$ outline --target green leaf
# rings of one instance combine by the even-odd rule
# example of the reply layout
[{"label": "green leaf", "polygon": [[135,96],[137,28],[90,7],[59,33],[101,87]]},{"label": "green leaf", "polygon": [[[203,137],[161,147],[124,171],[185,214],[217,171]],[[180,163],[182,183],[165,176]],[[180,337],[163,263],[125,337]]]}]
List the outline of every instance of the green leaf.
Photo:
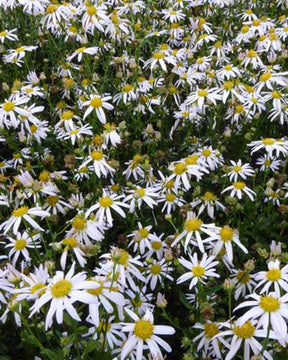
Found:
[{"label": "green leaf", "polygon": [[90,340],[87,344],[86,346],[85,353],[87,353],[87,354],[97,349],[98,347],[99,349],[99,343],[95,340]]},{"label": "green leaf", "polygon": [[57,353],[49,349],[43,349],[41,352],[41,354],[48,356],[49,359],[52,360],[59,360],[61,359]]}]

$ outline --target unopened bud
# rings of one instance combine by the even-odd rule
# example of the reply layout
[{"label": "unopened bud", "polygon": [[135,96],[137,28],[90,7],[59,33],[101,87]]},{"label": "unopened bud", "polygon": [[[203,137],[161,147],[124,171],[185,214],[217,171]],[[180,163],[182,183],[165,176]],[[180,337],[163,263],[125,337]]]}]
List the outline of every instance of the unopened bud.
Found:
[{"label": "unopened bud", "polygon": [[160,308],[165,308],[167,305],[168,304],[167,300],[166,300],[164,295],[159,292],[157,295],[156,306]]}]

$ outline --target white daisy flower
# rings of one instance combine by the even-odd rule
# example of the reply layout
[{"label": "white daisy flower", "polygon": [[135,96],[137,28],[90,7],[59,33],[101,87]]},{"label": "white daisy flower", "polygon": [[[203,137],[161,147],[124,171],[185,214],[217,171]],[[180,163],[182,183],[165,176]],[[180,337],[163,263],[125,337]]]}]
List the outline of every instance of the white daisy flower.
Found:
[{"label": "white daisy flower", "polygon": [[141,318],[129,309],[126,309],[126,311],[131,318],[136,322],[134,323],[123,323],[122,331],[130,333],[128,339],[124,344],[121,351],[121,360],[124,360],[128,354],[135,349],[137,350],[136,360],[142,360],[144,346],[147,345],[148,348],[152,356],[161,360],[163,360],[163,356],[161,351],[159,345],[165,349],[165,351],[170,352],[172,351],[171,347],[165,341],[161,339],[158,335],[173,335],[175,332],[174,328],[169,326],[159,325],[154,325],[154,318],[152,313],[150,310],[146,310],[145,315]]},{"label": "white daisy flower", "polygon": [[275,293],[270,293],[266,295],[260,295],[253,293],[247,297],[254,299],[246,301],[236,307],[234,311],[241,309],[248,306],[252,308],[239,318],[239,323],[241,327],[245,322],[251,320],[258,319],[257,328],[263,328],[267,335],[267,332],[270,325],[273,330],[280,339],[285,337],[287,334],[287,325],[286,321],[284,321],[288,319],[288,294],[281,296]]},{"label": "white daisy flower", "polygon": [[30,112],[25,110],[21,107],[18,105],[23,105],[29,101],[29,97],[18,97],[20,96],[13,97],[11,96],[10,98],[4,101],[5,102],[0,105],[0,128],[3,128],[4,125],[9,128],[11,126],[15,128],[17,127],[20,122],[19,115],[30,117]]},{"label": "white daisy flower", "polygon": [[96,175],[100,178],[102,174],[105,178],[110,172],[111,176],[115,170],[109,165],[108,164],[106,160],[106,155],[105,155],[100,151],[93,150],[90,153],[87,160],[82,163],[79,169],[84,167],[91,162],[93,162],[93,165]]},{"label": "white daisy flower", "polygon": [[76,49],[71,56],[68,57],[67,60],[69,63],[73,58],[77,57],[77,61],[80,62],[81,62],[83,55],[83,54],[96,55],[99,50],[99,48],[97,47],[82,47],[77,49]]},{"label": "white daisy flower", "polygon": [[123,295],[119,291],[117,284],[110,281],[104,276],[97,276],[89,279],[92,284],[98,284],[98,286],[93,288],[92,287],[87,289],[85,294],[82,297],[82,301],[89,304],[89,315],[86,319],[91,321],[97,328],[100,324],[100,313],[103,307],[106,313],[110,314],[115,310],[112,304],[117,305],[118,309],[123,307],[125,304],[125,300]]},{"label": "white daisy flower", "polygon": [[255,287],[257,284],[255,281],[255,274],[250,274],[248,271],[244,270],[239,270],[233,269],[231,270],[232,274],[231,277],[232,281],[235,285],[235,289],[234,296],[235,300],[238,300],[239,298],[243,298],[246,296],[247,292],[250,294],[254,291]]},{"label": "white daisy flower", "polygon": [[171,245],[173,247],[185,236],[184,249],[186,253],[189,243],[200,248],[198,249],[203,253],[205,252],[203,244],[208,241],[202,240],[201,231],[210,236],[209,241],[215,237],[215,233],[214,229],[216,224],[204,224],[202,220],[197,217],[194,212],[187,212],[187,218],[184,224],[184,230],[179,234]]},{"label": "white daisy flower", "polygon": [[252,147],[251,154],[260,150],[260,149],[264,149],[267,153],[269,158],[270,158],[274,157],[273,156],[275,152],[278,157],[281,153],[283,156],[287,156],[288,152],[288,147],[286,143],[282,140],[280,139],[269,138],[265,138],[261,140],[253,141],[247,145],[250,147]]},{"label": "white daisy flower", "polygon": [[6,238],[11,242],[7,244],[6,243],[5,248],[11,248],[8,255],[9,259],[12,260],[12,265],[15,266],[20,255],[24,257],[25,261],[29,262],[31,260],[28,249],[32,249],[41,248],[40,241],[39,242],[40,234],[37,234],[33,236],[29,236],[29,235],[25,230],[22,234],[17,232],[16,239],[9,237]]},{"label": "white daisy flower", "polygon": [[263,287],[260,292],[260,294],[269,292],[271,286],[275,288],[273,290],[279,295],[281,295],[281,289],[288,293],[288,265],[286,265],[282,268],[280,268],[280,262],[277,258],[275,261],[268,261],[268,271],[262,271],[258,272],[255,276],[255,281],[259,281],[255,289]]},{"label": "white daisy flower", "polygon": [[189,253],[190,261],[183,258],[183,257],[179,259],[180,264],[189,270],[189,272],[182,275],[177,279],[177,285],[191,279],[189,287],[189,291],[197,284],[199,280],[202,284],[206,284],[206,280],[210,277],[220,277],[215,271],[214,267],[220,262],[214,261],[216,257],[212,256],[208,257],[207,253],[204,253],[201,261],[199,261],[197,253],[194,253],[192,257]]},{"label": "white daisy flower", "polygon": [[[230,329],[229,330],[225,330],[219,333],[215,334],[214,340],[216,341],[220,340],[224,345],[229,350],[224,360],[233,360],[236,354],[239,354],[240,347],[244,344],[244,360],[251,360],[251,350],[254,355],[260,355],[264,357],[262,359],[273,360],[273,358],[266,349],[263,352],[263,345],[256,340],[255,337],[267,338],[267,332],[263,330],[257,329],[257,322],[252,320],[242,323],[238,320],[232,324],[232,328],[230,323],[223,323],[222,325]],[[227,344],[227,341],[223,337],[228,336],[232,337],[230,344]],[[275,338],[275,335],[271,334],[270,338]]]},{"label": "white daisy flower", "polygon": [[81,248],[81,243],[75,238],[71,237],[67,237],[61,241],[61,243],[64,247],[60,260],[60,262],[62,270],[65,270],[66,266],[67,257],[69,250],[72,250],[78,261],[79,265],[83,268],[87,262],[85,258],[85,254]]},{"label": "white daisy flower", "polygon": [[247,177],[251,176],[255,173],[253,169],[248,163],[242,164],[242,160],[240,158],[237,162],[237,164],[235,161],[231,160],[230,161],[232,165],[231,167],[228,167],[228,173],[222,176],[228,176],[230,181],[234,181],[234,182],[238,181],[238,177],[240,177],[246,180],[248,178]]},{"label": "white daisy flower", "polygon": [[233,182],[233,184],[224,189],[221,193],[222,194],[230,190],[231,190],[230,197],[235,197],[235,194],[238,199],[242,199],[243,193],[247,195],[250,199],[252,201],[254,201],[256,194],[254,191],[247,187],[246,183],[245,182],[237,181],[238,182]]},{"label": "white daisy flower", "polygon": [[53,316],[56,315],[56,320],[59,325],[63,322],[63,312],[66,310],[71,317],[78,321],[82,321],[74,308],[73,303],[81,299],[86,298],[83,290],[95,288],[99,287],[99,284],[91,281],[86,281],[86,276],[84,271],[75,275],[74,274],[75,263],[74,262],[66,276],[62,271],[57,271],[55,276],[49,281],[45,293],[37,299],[31,309],[30,318],[43,307],[47,303],[51,301],[50,307],[47,313],[45,323],[45,328],[46,332],[52,325],[53,321]]},{"label": "white daisy flower", "polygon": [[123,198],[123,195],[111,194],[107,194],[104,189],[103,192],[103,196],[99,199],[97,203],[88,209],[86,213],[86,216],[88,216],[97,209],[96,216],[96,217],[100,220],[98,221],[103,223],[104,219],[106,220],[108,225],[112,227],[113,221],[113,219],[111,213],[111,209],[112,209],[118,213],[118,214],[124,218],[126,218],[126,215],[122,208],[123,207],[128,209],[129,205],[119,200]]},{"label": "white daisy flower", "polygon": [[168,274],[173,270],[172,266],[171,268],[163,257],[160,261],[153,260],[153,262],[152,263],[148,265],[148,269],[145,271],[146,281],[148,283],[150,283],[150,287],[153,292],[154,288],[156,287],[158,280],[163,287],[163,282],[164,278],[166,278],[173,282],[173,279],[171,275]]},{"label": "white daisy flower", "polygon": [[135,277],[142,282],[146,282],[145,278],[138,269],[143,267],[143,263],[140,261],[140,255],[133,258],[126,250],[117,247],[113,247],[110,253],[105,254],[100,257],[107,260],[102,265],[101,269],[96,269],[97,273],[101,275],[105,274],[106,275],[111,274],[110,275],[117,277],[119,282],[124,290],[127,286],[127,281],[132,289],[132,290],[136,291],[137,287],[134,280]]},{"label": "white daisy flower", "polygon": [[38,216],[43,218],[44,217],[51,216],[49,212],[45,211],[40,207],[35,207],[30,209],[26,206],[22,206],[18,208],[13,210],[11,216],[7,221],[3,222],[0,226],[0,230],[4,230],[4,234],[6,234],[11,228],[13,225],[13,233],[16,235],[18,231],[20,225],[23,220],[26,220],[32,227],[32,228],[44,231],[31,216]]},{"label": "white daisy flower", "polygon": [[213,248],[213,253],[216,257],[222,249],[224,246],[226,251],[227,257],[230,263],[234,262],[233,261],[233,252],[232,243],[234,243],[247,255],[248,251],[246,247],[240,242],[239,235],[238,231],[233,229],[229,226],[225,226],[220,228],[215,228],[216,232],[216,239],[213,236],[213,240],[217,240],[217,241]]},{"label": "white daisy flower", "polygon": [[88,107],[84,114],[83,119],[84,120],[94,109],[95,111],[97,116],[99,120],[102,124],[106,124],[106,116],[104,111],[103,108],[109,110],[113,110],[114,108],[115,107],[106,101],[113,99],[110,95],[104,95],[104,96],[96,94],[97,95],[91,95],[89,96],[89,100],[84,102],[82,105],[83,107],[88,106]]}]

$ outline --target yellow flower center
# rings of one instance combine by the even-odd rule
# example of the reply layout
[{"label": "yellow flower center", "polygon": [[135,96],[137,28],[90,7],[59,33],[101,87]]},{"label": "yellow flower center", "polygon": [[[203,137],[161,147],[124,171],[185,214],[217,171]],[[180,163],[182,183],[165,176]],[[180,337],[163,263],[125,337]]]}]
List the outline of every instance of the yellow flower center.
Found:
[{"label": "yellow flower center", "polygon": [[200,277],[204,275],[205,273],[205,269],[201,266],[197,265],[197,266],[192,267],[192,272],[195,277]]},{"label": "yellow flower center", "polygon": [[233,66],[231,65],[225,65],[224,68],[227,72],[228,71],[232,70]]},{"label": "yellow flower center", "polygon": [[139,235],[140,233],[141,239],[147,238],[149,234],[149,232],[146,228],[142,228],[138,230]]},{"label": "yellow flower center", "polygon": [[233,167],[233,171],[237,172],[237,173],[241,171],[242,170],[242,166],[236,165]]},{"label": "yellow flower center", "polygon": [[63,279],[65,280],[60,280],[50,287],[52,296],[55,298],[61,298],[66,296],[71,292],[72,288],[72,284],[70,281]]},{"label": "yellow flower center", "polygon": [[226,226],[221,228],[220,233],[221,240],[225,241],[223,242],[228,242],[233,240],[233,237],[234,233],[233,229],[228,226]]},{"label": "yellow flower center", "polygon": [[5,30],[5,31],[0,32],[0,37],[5,37],[8,33],[9,32]]},{"label": "yellow flower center", "polygon": [[177,163],[174,167],[174,173],[177,175],[181,175],[185,172],[187,171],[187,166],[185,164],[181,163]]},{"label": "yellow flower center", "polygon": [[223,85],[224,85],[224,89],[227,90],[231,90],[232,89],[234,85],[232,81],[225,81]]},{"label": "yellow flower center", "polygon": [[70,135],[76,135],[81,131],[79,129],[75,129],[75,130],[70,131]]},{"label": "yellow flower center", "polygon": [[214,46],[216,49],[220,49],[222,46],[222,42],[221,41],[217,41],[214,45]]},{"label": "yellow flower center", "polygon": [[105,333],[109,332],[111,328],[111,324],[109,321],[108,323],[100,322],[98,328],[100,332]]},{"label": "yellow flower center", "polygon": [[14,110],[15,106],[13,102],[9,101],[7,103],[6,101],[3,105],[3,108],[5,112],[9,112]]},{"label": "yellow flower center", "polygon": [[145,320],[140,320],[136,322],[134,329],[134,335],[139,338],[143,340],[145,340],[151,338],[153,334],[154,330],[154,326],[149,321]]},{"label": "yellow flower center", "polygon": [[278,91],[272,91],[272,97],[275,99],[280,99],[282,96],[282,94]]},{"label": "yellow flower center", "polygon": [[270,79],[272,75],[271,72],[267,72],[263,74],[260,76],[260,81],[263,82],[264,82]]},{"label": "yellow flower center", "polygon": [[74,114],[74,112],[72,111],[66,111],[62,113],[61,118],[63,120],[69,120],[73,118]]},{"label": "yellow flower center", "polygon": [[168,48],[168,44],[164,43],[160,45],[160,50],[167,50]]},{"label": "yellow flower center", "polygon": [[126,85],[122,87],[122,92],[127,93],[131,91],[132,89],[133,91],[133,86],[131,85]]},{"label": "yellow flower center", "polygon": [[275,143],[275,139],[271,138],[264,138],[266,139],[262,139],[262,143],[266,146],[269,145],[273,145]]},{"label": "yellow flower center", "polygon": [[197,93],[199,97],[204,97],[208,96],[209,92],[206,90],[199,89]]},{"label": "yellow flower center", "polygon": [[18,239],[15,243],[14,248],[15,246],[15,249],[19,251],[23,250],[26,246],[27,242],[25,239]]},{"label": "yellow flower center", "polygon": [[42,283],[38,283],[34,285],[33,285],[30,290],[31,294],[33,294],[40,289],[44,289],[42,290],[38,293],[38,296],[40,296],[44,294],[46,290],[46,285]]},{"label": "yellow flower center", "polygon": [[235,189],[239,190],[243,190],[245,188],[246,184],[243,182],[234,182],[233,185]]},{"label": "yellow flower center", "polygon": [[79,244],[77,240],[77,239],[70,237],[65,239],[61,242],[66,246],[67,246],[71,248],[76,248]]},{"label": "yellow flower center", "polygon": [[78,217],[74,218],[74,219],[72,223],[72,227],[77,231],[79,231],[84,230],[87,226],[86,219],[80,218],[81,217]]},{"label": "yellow flower center", "polygon": [[209,157],[212,153],[213,152],[209,149],[203,149],[202,151],[202,155],[206,157]]},{"label": "yellow flower center", "polygon": [[219,333],[219,329],[217,324],[215,323],[205,323],[204,326],[205,337],[207,338],[211,338],[215,336],[215,335]]},{"label": "yellow flower center", "polygon": [[171,180],[165,184],[165,187],[168,189],[172,189],[174,186],[174,182],[175,181]]},{"label": "yellow flower center", "polygon": [[50,4],[49,6],[48,4],[47,10],[46,10],[48,14],[52,14],[53,13],[57,10],[57,6],[52,4]]},{"label": "yellow flower center", "polygon": [[270,312],[268,313],[274,312],[280,309],[280,302],[278,298],[274,298],[273,296],[263,296],[260,298],[259,305],[265,312]]},{"label": "yellow flower center", "polygon": [[33,123],[30,127],[31,133],[33,134],[37,131],[38,127],[34,124]]},{"label": "yellow flower center", "polygon": [[199,157],[198,155],[192,155],[188,157],[185,160],[185,164],[188,165],[197,165],[197,164]]},{"label": "yellow flower center", "polygon": [[88,171],[88,168],[85,166],[81,167],[78,171],[80,173],[84,173]]},{"label": "yellow flower center", "polygon": [[122,249],[119,249],[121,254],[120,259],[118,261],[119,264],[122,265],[126,266],[127,268],[128,264],[128,261],[130,257],[129,253],[126,251]]},{"label": "yellow flower center", "polygon": [[158,250],[162,248],[162,242],[160,241],[152,241],[151,245],[153,249],[154,250]]},{"label": "yellow flower center", "polygon": [[136,198],[143,198],[145,195],[145,189],[141,188],[140,189],[136,189],[135,192]]},{"label": "yellow flower center", "polygon": [[98,288],[90,289],[87,290],[88,293],[95,296],[100,296],[98,295],[102,294],[104,287],[104,286],[103,282],[99,281],[91,280],[97,282],[100,286]]},{"label": "yellow flower center", "polygon": [[13,210],[12,215],[14,217],[22,217],[28,213],[28,208],[29,207],[23,206],[17,209]]},{"label": "yellow flower center", "polygon": [[247,25],[243,26],[241,29],[241,33],[243,33],[244,34],[249,32],[249,26]]},{"label": "yellow flower center", "polygon": [[171,202],[175,201],[176,197],[173,193],[169,193],[165,195],[165,197],[166,201]]},{"label": "yellow flower center", "polygon": [[252,49],[250,49],[247,54],[247,57],[252,58],[258,57],[258,55],[256,51]]},{"label": "yellow flower center", "polygon": [[90,155],[94,161],[98,161],[102,160],[103,156],[104,155],[100,152],[96,151],[92,151]]},{"label": "yellow flower center", "polygon": [[161,273],[162,268],[161,267],[159,264],[153,264],[150,269],[150,271],[153,275],[157,275],[157,274]]},{"label": "yellow flower center", "polygon": [[199,231],[203,223],[200,219],[196,218],[192,219],[190,219],[185,222],[185,228],[187,232]]},{"label": "yellow flower center", "polygon": [[86,11],[87,11],[88,14],[91,18],[94,14],[95,16],[97,12],[97,9],[93,6],[89,6]]},{"label": "yellow flower center", "polygon": [[108,208],[112,206],[113,204],[113,200],[112,198],[107,196],[108,197],[103,197],[99,199],[99,202],[100,206],[104,208]]},{"label": "yellow flower center", "polygon": [[157,52],[153,54],[153,58],[159,60],[164,58],[165,56],[165,54],[160,52]]},{"label": "yellow flower center", "polygon": [[239,104],[240,105],[236,105],[235,108],[235,113],[239,114],[243,112],[244,110],[244,109],[243,105]]},{"label": "yellow flower center", "polygon": [[86,48],[87,47],[82,47],[75,50],[76,53],[80,53],[84,51]]},{"label": "yellow flower center", "polygon": [[250,338],[254,335],[255,331],[255,327],[252,325],[250,321],[248,321],[241,326],[235,326],[233,330],[233,331],[238,338],[243,338],[245,339]]},{"label": "yellow flower center", "polygon": [[256,20],[253,20],[252,25],[255,26],[259,26],[261,23],[262,22],[258,19],[254,19]]},{"label": "yellow flower center", "polygon": [[59,197],[57,196],[50,196],[52,195],[48,196],[47,202],[49,206],[55,206],[58,202],[59,201]]},{"label": "yellow flower center", "polygon": [[173,86],[170,86],[168,90],[170,94],[175,94],[179,92],[177,88]]},{"label": "yellow flower center", "polygon": [[44,182],[48,182],[50,179],[50,175],[49,171],[44,170],[44,171],[41,172],[39,176],[39,180]]},{"label": "yellow flower center", "polygon": [[266,273],[267,280],[268,279],[270,281],[276,282],[277,281],[280,279],[281,279],[281,271],[278,269],[272,269],[270,270]]},{"label": "yellow flower center", "polygon": [[117,192],[120,190],[120,185],[118,184],[114,184],[111,186],[111,190],[116,193]]},{"label": "yellow flower center", "polygon": [[204,201],[214,201],[218,198],[211,192],[205,192],[205,193],[202,198]]},{"label": "yellow flower center", "polygon": [[243,284],[247,284],[248,283],[250,279],[250,275],[247,272],[243,271],[239,271],[236,276],[237,280],[241,283]]},{"label": "yellow flower center", "polygon": [[99,97],[94,97],[92,100],[91,98],[90,105],[91,106],[94,108],[98,108],[102,106],[103,104],[103,102],[101,98]]}]

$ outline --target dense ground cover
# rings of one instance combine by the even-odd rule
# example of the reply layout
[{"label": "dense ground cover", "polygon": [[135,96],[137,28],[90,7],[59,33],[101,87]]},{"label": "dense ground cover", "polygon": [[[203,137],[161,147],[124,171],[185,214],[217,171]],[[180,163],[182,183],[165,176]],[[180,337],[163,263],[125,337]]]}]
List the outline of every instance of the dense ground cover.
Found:
[{"label": "dense ground cover", "polygon": [[283,359],[287,359],[288,281],[287,221],[288,211],[287,159],[288,155],[287,123],[288,119],[288,35],[287,0],[267,1],[254,0],[96,1],[0,0],[0,241],[1,255],[0,278],[0,359],[151,359]]}]

